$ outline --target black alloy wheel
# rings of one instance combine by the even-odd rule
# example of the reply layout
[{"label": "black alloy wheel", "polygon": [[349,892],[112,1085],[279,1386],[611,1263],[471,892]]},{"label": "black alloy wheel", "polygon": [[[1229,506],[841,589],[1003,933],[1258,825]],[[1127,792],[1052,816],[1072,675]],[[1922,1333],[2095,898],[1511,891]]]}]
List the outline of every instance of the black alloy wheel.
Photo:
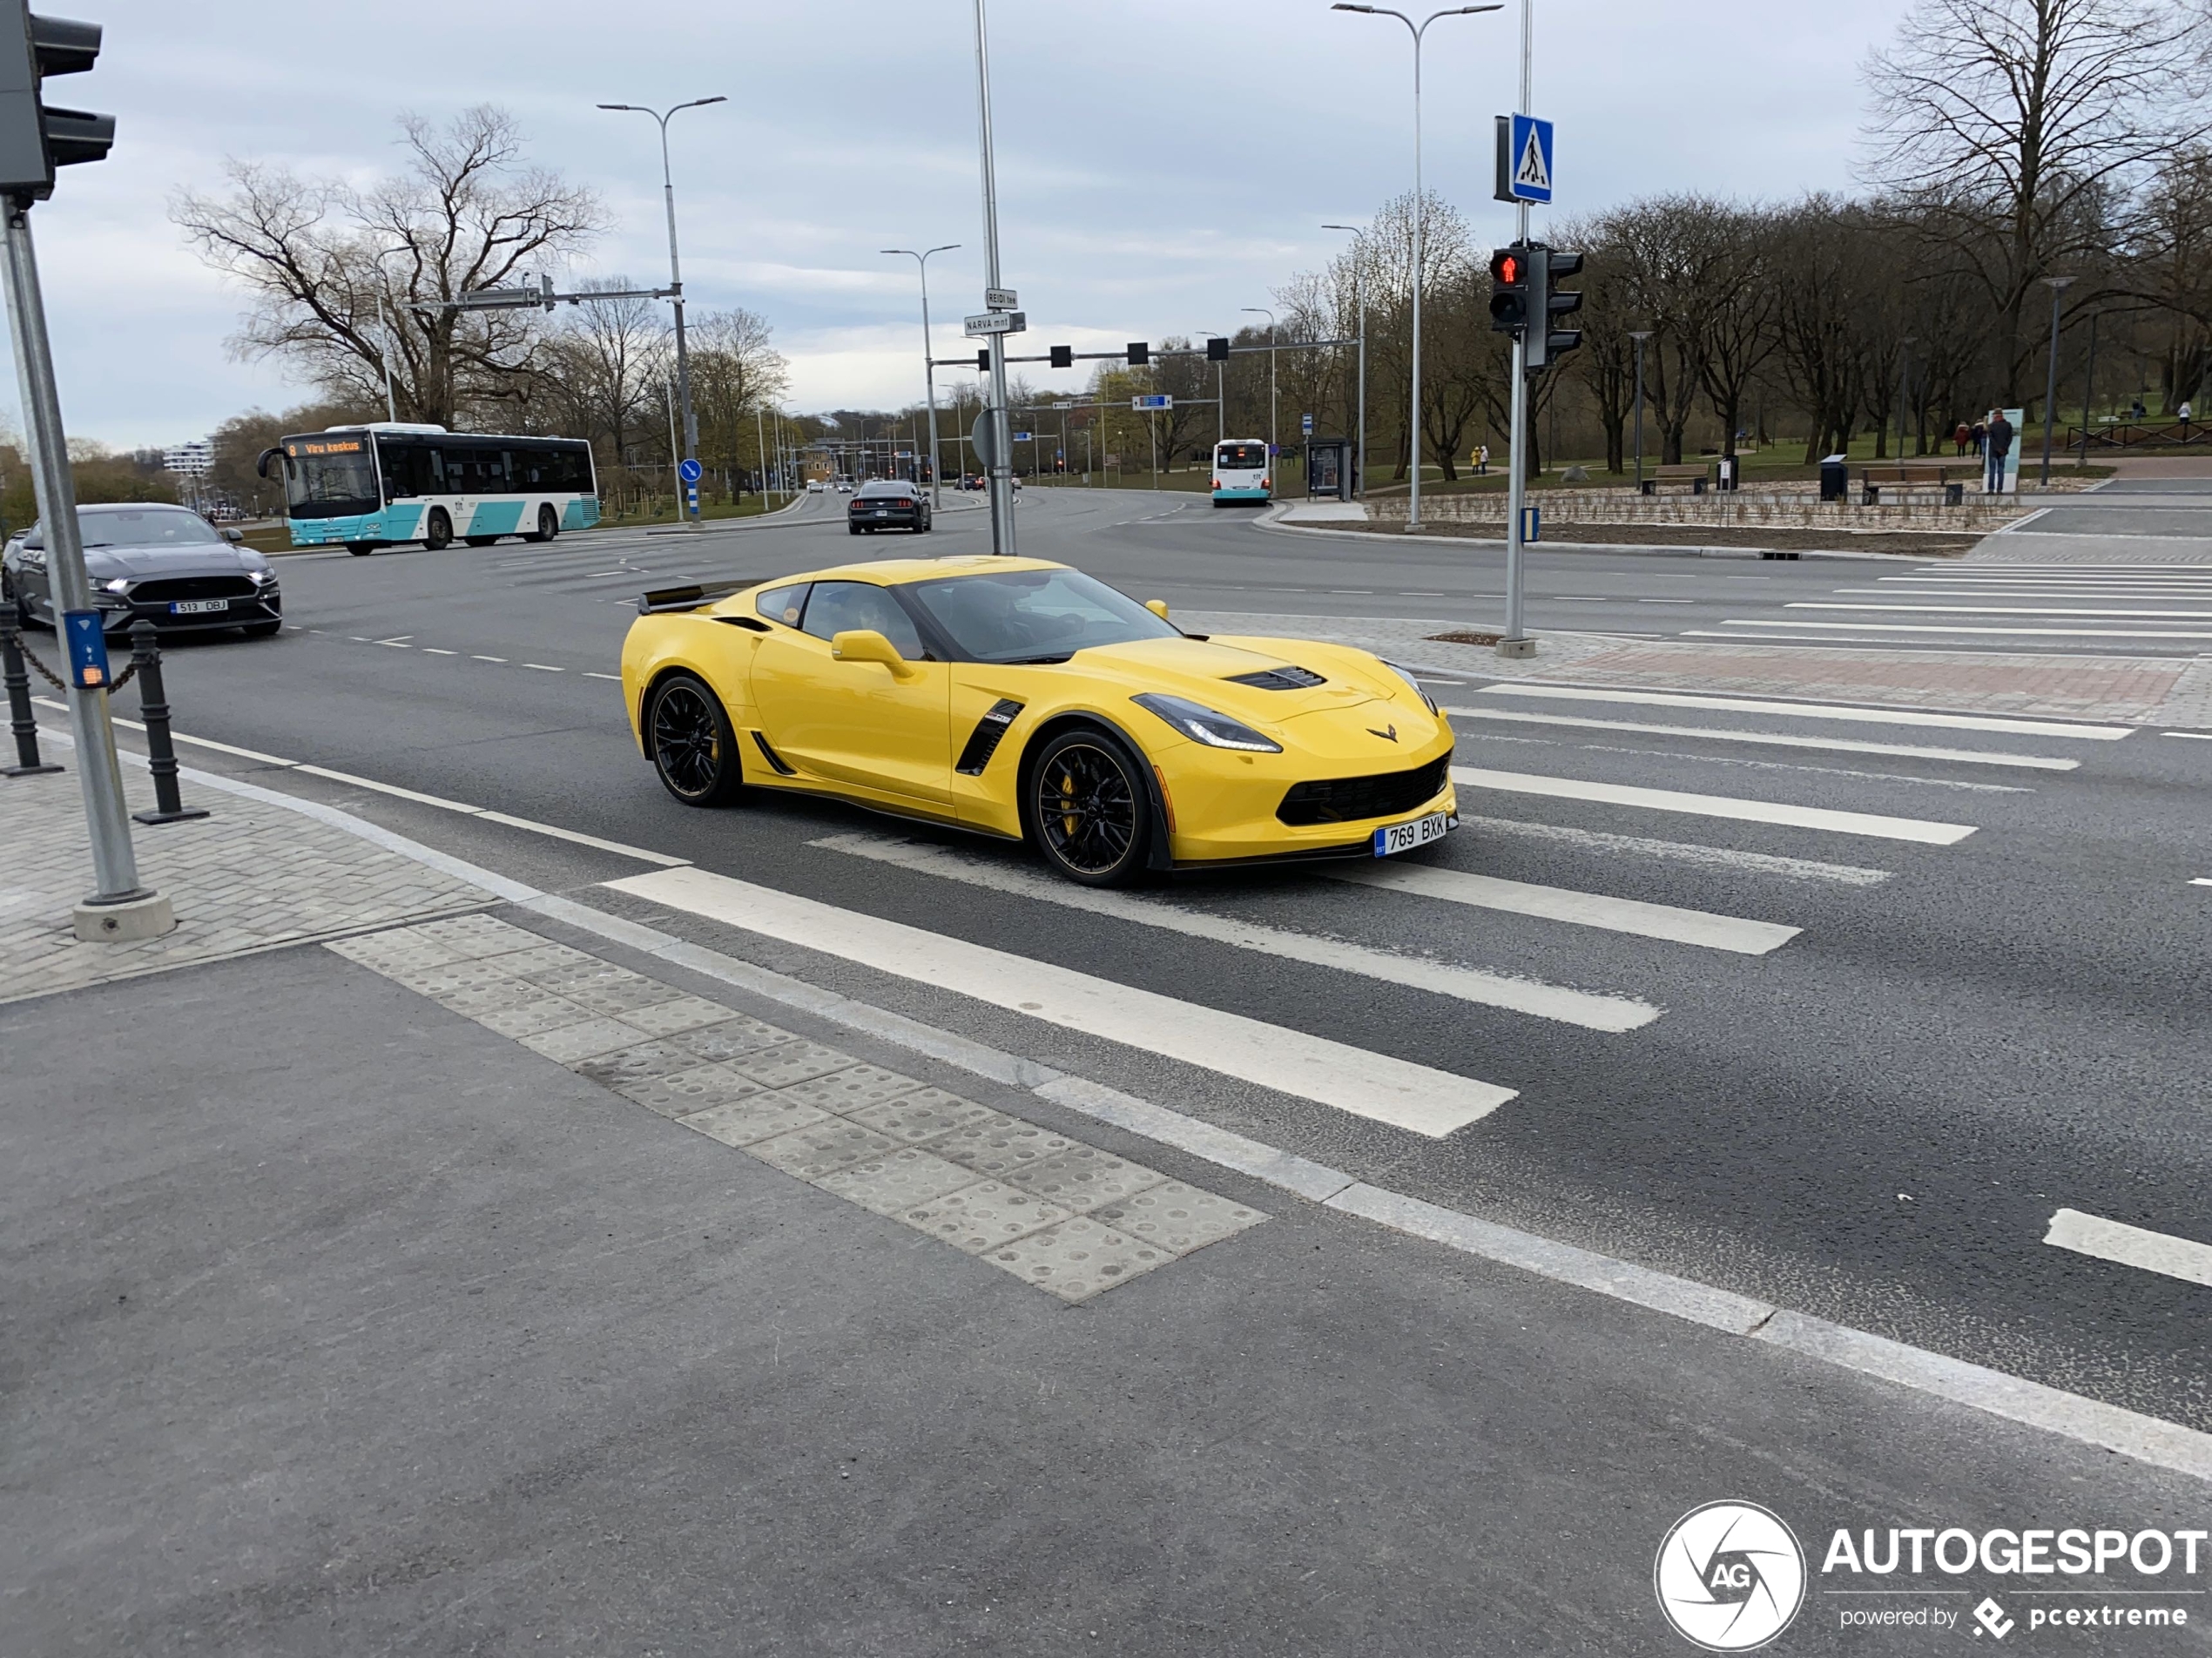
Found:
[{"label": "black alloy wheel", "polygon": [[443,509],[433,508],[428,514],[425,527],[425,546],[429,550],[435,551],[442,550],[449,546],[453,538],[453,530],[450,517]]},{"label": "black alloy wheel", "polygon": [[1078,729],[1062,733],[1049,743],[1030,771],[1023,803],[1027,832],[1059,873],[1081,885],[1116,887],[1131,883],[1144,871],[1150,832],[1150,802],[1136,761],[1121,742],[1096,729]]},{"label": "black alloy wheel", "polygon": [[718,699],[703,682],[688,674],[678,674],[663,682],[653,693],[647,718],[648,738],[656,769],[665,788],[680,801],[697,807],[725,805],[736,799],[741,781],[741,765],[736,735]]},{"label": "black alloy wheel", "polygon": [[537,516],[536,530],[524,535],[524,540],[538,543],[549,543],[555,539],[558,528],[557,516],[548,502],[541,505]]}]

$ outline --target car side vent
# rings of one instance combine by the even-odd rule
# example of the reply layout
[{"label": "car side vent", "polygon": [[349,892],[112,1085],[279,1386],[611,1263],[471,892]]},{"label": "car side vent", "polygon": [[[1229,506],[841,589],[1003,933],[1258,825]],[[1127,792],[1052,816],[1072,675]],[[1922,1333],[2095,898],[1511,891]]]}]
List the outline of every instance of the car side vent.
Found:
[{"label": "car side vent", "polygon": [[1022,711],[1023,705],[1009,699],[1001,699],[981,718],[967,742],[955,769],[963,775],[981,777],[1014,719]]},{"label": "car side vent", "polygon": [[759,633],[766,633],[772,631],[767,623],[752,617],[738,616],[725,616],[714,618],[718,622],[741,629]]},{"label": "car side vent", "polygon": [[1229,677],[1229,682],[1240,684],[1264,690],[1280,691],[1307,689],[1326,683],[1325,677],[1302,667],[1286,666],[1246,674]]},{"label": "car side vent", "polygon": [[773,770],[781,776],[796,775],[796,770],[787,763],[774,751],[762,733],[757,731],[752,733],[753,739],[761,753]]}]

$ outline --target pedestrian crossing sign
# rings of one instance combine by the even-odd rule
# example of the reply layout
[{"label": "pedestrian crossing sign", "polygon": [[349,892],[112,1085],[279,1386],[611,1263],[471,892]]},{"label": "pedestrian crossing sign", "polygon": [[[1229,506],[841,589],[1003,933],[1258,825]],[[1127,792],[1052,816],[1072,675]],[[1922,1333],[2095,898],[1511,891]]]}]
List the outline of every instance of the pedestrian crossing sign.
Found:
[{"label": "pedestrian crossing sign", "polygon": [[1497,118],[1496,199],[1518,203],[1548,204],[1554,199],[1554,123],[1524,114]]}]

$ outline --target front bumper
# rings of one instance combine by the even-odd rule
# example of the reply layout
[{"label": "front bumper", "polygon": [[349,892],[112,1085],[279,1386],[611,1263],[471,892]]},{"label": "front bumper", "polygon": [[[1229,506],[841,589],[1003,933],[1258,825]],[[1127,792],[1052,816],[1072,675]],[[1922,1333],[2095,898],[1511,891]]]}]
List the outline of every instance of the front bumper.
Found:
[{"label": "front bumper", "polygon": [[[1291,785],[1332,774],[1353,775],[1352,765],[1333,765],[1317,771],[1310,759],[1301,765],[1285,756],[1250,756],[1185,744],[1153,756],[1172,819],[1169,852],[1175,866],[1371,854],[1374,830],[1441,812],[1457,814],[1456,795],[1447,773],[1440,790],[1418,803],[1406,802],[1379,815],[1320,822],[1285,823],[1278,814]],[[1403,772],[1448,759],[1453,749],[1448,731],[1392,770]]]}]

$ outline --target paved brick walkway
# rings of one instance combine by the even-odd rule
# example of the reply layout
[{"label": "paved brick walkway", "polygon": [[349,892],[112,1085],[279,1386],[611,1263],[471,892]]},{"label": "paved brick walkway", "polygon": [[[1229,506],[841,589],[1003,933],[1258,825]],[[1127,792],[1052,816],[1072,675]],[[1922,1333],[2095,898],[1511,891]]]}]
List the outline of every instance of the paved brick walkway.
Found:
[{"label": "paved brick walkway", "polygon": [[[133,825],[133,843],[143,881],[171,897],[179,925],[165,937],[128,944],[83,943],[73,936],[71,909],[92,886],[90,850],[73,751],[57,745],[46,755],[71,768],[59,774],[0,779],[0,843],[9,850],[0,873],[0,1002],[497,901],[494,894],[337,828],[289,811],[226,793],[186,794],[186,804],[211,808],[209,819],[153,827]],[[142,768],[125,762],[125,794],[133,811],[152,806],[151,780]]]}]

